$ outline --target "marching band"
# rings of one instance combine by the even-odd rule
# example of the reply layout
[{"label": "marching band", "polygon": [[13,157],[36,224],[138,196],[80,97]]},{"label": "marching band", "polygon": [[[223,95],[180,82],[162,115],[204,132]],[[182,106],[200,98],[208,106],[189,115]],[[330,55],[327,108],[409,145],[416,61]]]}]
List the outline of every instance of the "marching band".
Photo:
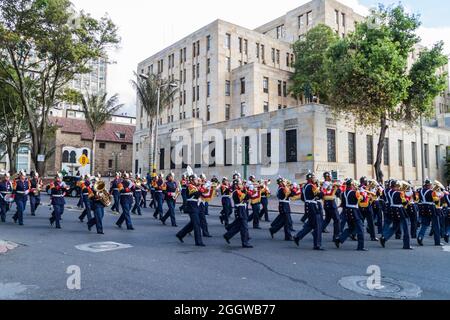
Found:
[{"label": "marching band", "polygon": [[[344,181],[334,181],[331,174],[326,172],[321,183],[313,173],[307,174],[305,183],[298,185],[280,177],[277,181],[278,216],[271,224],[269,231],[272,238],[283,228],[285,241],[292,241],[298,246],[309,233],[313,236],[314,250],[323,251],[322,234],[328,233],[327,228],[332,221],[333,229],[332,239],[338,249],[350,238],[357,242],[357,251],[367,251],[365,244],[365,233],[369,234],[371,242],[379,242],[384,249],[393,236],[403,240],[403,249],[412,251],[411,240],[416,239],[419,246],[423,246],[430,227],[435,246],[442,246],[441,239],[448,243],[450,234],[450,190],[437,181],[433,182],[427,179],[422,187],[416,188],[409,182],[391,179],[384,186],[363,176],[359,181],[349,178]],[[204,174],[197,176],[189,166],[179,183],[172,172],[166,176],[155,171],[144,178],[137,174],[133,180],[129,173],[117,173],[108,188],[100,176],[95,177],[85,176],[77,185],[80,191],[80,201],[84,209],[78,220],[83,223],[86,217],[89,232],[95,226],[98,234],[104,234],[103,225],[104,209],[111,206],[112,213],[121,215],[115,225],[121,229],[124,222],[128,230],[134,230],[131,214],[142,215],[142,210],[147,207],[146,193],[152,194],[150,208],[155,207],[154,217],[164,225],[170,219],[172,227],[178,227],[176,217],[176,204],[181,195],[182,202],[180,212],[189,215],[189,223],[175,235],[182,244],[186,236],[194,231],[195,246],[205,246],[203,239],[211,237],[208,227],[209,206],[213,198],[220,197],[221,202],[220,222],[225,228],[224,240],[229,244],[234,236],[240,233],[242,248],[251,248],[248,223],[253,222],[253,229],[261,229],[260,221],[270,222],[269,217],[270,180],[258,181],[254,175],[247,182],[236,172],[231,181],[225,177],[220,181],[216,176],[208,180]],[[22,170],[13,180],[9,174],[4,174],[0,182],[0,218],[2,223],[6,222],[7,214],[15,202],[16,211],[13,217],[13,222],[23,227],[27,201],[30,200],[31,215],[35,216],[41,201],[42,180],[36,172],[28,178]],[[64,182],[62,174],[58,174],[48,187],[53,211],[49,220],[50,225],[60,229],[66,203],[65,199],[69,188]],[[291,204],[300,201],[305,204],[304,224],[302,230],[295,234],[291,212]],[[169,210],[164,214],[164,203]]]}]

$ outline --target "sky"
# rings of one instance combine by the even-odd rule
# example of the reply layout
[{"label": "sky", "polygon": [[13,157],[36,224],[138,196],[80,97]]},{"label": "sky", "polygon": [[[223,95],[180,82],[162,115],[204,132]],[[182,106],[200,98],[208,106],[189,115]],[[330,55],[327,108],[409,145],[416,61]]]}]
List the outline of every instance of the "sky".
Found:
[{"label": "sky", "polygon": [[[111,51],[110,56],[114,63],[108,67],[108,80],[107,89],[109,95],[119,94],[121,102],[125,105],[121,112],[131,115],[135,115],[136,96],[130,84],[138,63],[186,36],[219,18],[248,28],[253,29],[268,22],[305,3],[310,0],[283,0],[279,1],[257,0],[230,0],[222,1],[200,0],[172,0],[168,1],[132,0],[123,1],[115,0],[71,0],[77,10],[83,10],[98,18],[107,13],[119,28],[119,34],[122,40],[119,48]],[[405,0],[401,2],[409,12],[421,14],[422,25],[419,31],[423,44],[429,46],[440,40],[444,40],[446,44],[446,53],[450,55],[450,0]],[[382,3],[387,5],[399,3],[395,0],[337,0],[354,8],[356,12],[363,14],[367,13],[369,8]]]}]

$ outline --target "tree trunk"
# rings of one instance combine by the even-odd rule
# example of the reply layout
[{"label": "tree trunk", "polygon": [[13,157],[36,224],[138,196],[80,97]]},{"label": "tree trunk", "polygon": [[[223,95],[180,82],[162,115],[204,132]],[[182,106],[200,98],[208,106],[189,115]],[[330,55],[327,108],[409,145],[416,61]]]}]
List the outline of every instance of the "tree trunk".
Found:
[{"label": "tree trunk", "polygon": [[95,170],[96,169],[95,167],[96,163],[95,159],[96,149],[96,143],[97,139],[96,132],[93,132],[93,144],[92,151],[91,168],[91,175],[95,176],[96,175]]},{"label": "tree trunk", "polygon": [[7,142],[7,149],[9,162],[10,174],[14,174],[17,172],[16,161],[16,151],[14,148],[14,143],[11,142]]},{"label": "tree trunk", "polygon": [[381,119],[380,124],[380,133],[378,143],[376,159],[376,162],[374,166],[377,180],[380,184],[384,182],[384,175],[382,170],[381,169],[383,158],[383,152],[385,145],[385,139],[387,131],[389,127],[387,123],[387,119],[384,115]]},{"label": "tree trunk", "polygon": [[150,172],[153,172],[153,165],[154,161],[153,157],[154,141],[154,136],[153,132],[154,128],[153,119],[151,119],[150,122],[150,126],[149,130],[150,138],[149,157],[149,164]]}]

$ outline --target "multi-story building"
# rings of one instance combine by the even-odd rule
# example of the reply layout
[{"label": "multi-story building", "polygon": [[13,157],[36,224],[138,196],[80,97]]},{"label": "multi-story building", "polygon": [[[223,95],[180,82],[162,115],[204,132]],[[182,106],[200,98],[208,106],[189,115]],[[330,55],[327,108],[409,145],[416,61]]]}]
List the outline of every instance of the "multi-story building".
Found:
[{"label": "multi-story building", "polygon": [[[355,23],[364,19],[350,8],[334,0],[314,0],[254,30],[250,30],[221,20],[217,20],[140,63],[137,72],[158,74],[167,79],[178,80],[179,86],[178,96],[160,113],[158,138],[159,144],[157,169],[181,173],[189,164],[197,170],[210,174],[229,176],[235,171],[275,177],[281,175],[291,179],[303,179],[308,170],[321,174],[325,170],[337,170],[340,176],[374,176],[373,166],[378,134],[376,130],[359,128],[347,120],[335,119],[326,106],[315,104],[310,101],[298,101],[289,95],[288,90],[293,72],[294,58],[292,44],[311,28],[321,23],[330,26],[341,37],[354,30]],[[387,146],[384,158],[384,171],[386,175],[416,181],[421,180],[421,155],[420,131],[393,123],[387,135]],[[445,148],[449,143],[450,134],[449,130],[426,126],[424,152],[426,156],[426,175],[433,178],[442,178],[444,173]],[[148,116],[138,101],[137,110],[137,128],[134,138],[134,171],[143,173],[150,169],[150,144]],[[263,168],[278,163],[276,172],[267,173]],[[178,142],[184,138],[181,151]]]}]

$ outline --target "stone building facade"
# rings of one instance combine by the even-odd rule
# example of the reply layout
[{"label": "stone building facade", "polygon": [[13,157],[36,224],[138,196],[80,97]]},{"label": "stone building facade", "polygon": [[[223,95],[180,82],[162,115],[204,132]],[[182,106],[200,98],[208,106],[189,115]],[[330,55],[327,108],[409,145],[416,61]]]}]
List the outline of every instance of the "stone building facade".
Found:
[{"label": "stone building facade", "polygon": [[[311,28],[321,23],[328,25],[341,37],[354,30],[355,24],[364,18],[336,0],[314,0],[254,30],[250,30],[221,20],[217,20],[140,63],[137,73],[157,73],[166,78],[179,81],[179,93],[170,106],[163,111],[159,120],[159,144],[157,169],[179,173],[189,164],[199,172],[230,177],[234,171],[266,176],[275,179],[280,175],[293,180],[303,179],[308,170],[321,174],[328,169],[338,171],[341,178],[349,176],[355,177],[364,176],[373,177],[378,134],[371,129],[357,128],[350,120],[334,119],[326,106],[299,101],[289,96],[288,89],[293,71],[294,58],[292,44]],[[420,130],[393,124],[387,136],[388,150],[383,158],[385,176],[415,181],[422,181]],[[445,120],[439,120],[440,111],[448,112],[448,91],[436,100],[436,120],[431,121],[425,128],[424,150],[426,155],[426,177],[443,180],[446,148],[449,144],[450,131],[445,126]],[[134,137],[133,170],[140,173],[150,171],[149,156],[150,152],[149,119],[142,107],[137,103],[137,129]],[[278,160],[279,164],[275,173],[264,170],[266,164],[275,164]],[[231,153],[234,159],[220,163],[216,157],[229,158]],[[225,133],[227,128],[232,130],[234,137],[230,140]]]},{"label": "stone building facade", "polygon": [[[89,164],[84,167],[79,163],[80,157],[85,153],[92,162],[93,135],[85,120],[81,120],[72,118],[62,118],[54,117],[50,119],[51,123],[58,127],[52,145],[55,149],[54,153],[50,158],[46,160],[46,173],[50,176],[55,175],[57,171],[61,171],[65,170],[69,175],[74,175],[79,171],[82,175],[91,173],[91,169]],[[95,159],[96,159],[96,172],[104,176],[114,175],[115,171],[132,171],[133,137],[135,126],[108,122],[97,134],[97,139]]]}]

